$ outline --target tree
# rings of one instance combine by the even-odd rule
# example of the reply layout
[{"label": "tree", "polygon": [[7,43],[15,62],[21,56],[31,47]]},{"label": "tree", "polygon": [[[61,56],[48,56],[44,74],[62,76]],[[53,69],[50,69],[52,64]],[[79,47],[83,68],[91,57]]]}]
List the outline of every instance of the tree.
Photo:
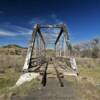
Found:
[{"label": "tree", "polygon": [[98,47],[97,46],[93,48],[92,51],[92,57],[95,58],[99,58],[100,56],[100,51]]}]

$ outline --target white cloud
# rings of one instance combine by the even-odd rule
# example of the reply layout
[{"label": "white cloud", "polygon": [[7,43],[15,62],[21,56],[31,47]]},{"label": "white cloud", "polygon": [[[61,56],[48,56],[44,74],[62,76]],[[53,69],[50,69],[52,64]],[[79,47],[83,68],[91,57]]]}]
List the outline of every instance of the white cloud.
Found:
[{"label": "white cloud", "polygon": [[8,31],[0,30],[0,36],[15,36],[17,35],[13,33]]},{"label": "white cloud", "polygon": [[53,19],[56,24],[63,24],[63,21],[60,20],[57,15],[53,13],[52,15],[51,13],[51,18]]},{"label": "white cloud", "polygon": [[[20,36],[28,35],[32,35],[32,33],[33,29],[31,29],[24,27],[16,25],[14,25],[10,23],[3,23],[5,24],[1,24],[0,27],[0,36],[17,36],[22,35]],[[31,24],[36,24],[37,23],[44,24],[48,23],[49,25],[50,20],[52,22],[53,20],[53,23],[58,24],[62,23],[63,22],[59,20],[56,14],[50,14],[52,15],[48,15],[46,19],[46,15],[45,18],[41,17],[42,18],[36,17],[38,18],[34,18],[30,21],[28,22]],[[53,30],[47,30],[47,32],[45,31],[47,34],[51,35],[51,37],[56,37],[58,34],[55,33],[59,33],[59,30],[55,29]],[[0,11],[1,14],[3,12],[1,11]]]},{"label": "white cloud", "polygon": [[10,27],[14,28],[16,32],[14,32],[18,35],[31,35],[32,34],[32,30],[27,28],[15,25],[10,25]]},{"label": "white cloud", "polygon": [[0,25],[0,36],[17,36],[22,35],[20,36],[24,35],[22,36],[27,35],[31,35],[32,34],[32,30],[27,28],[15,25],[13,25],[9,23],[10,24],[4,24]]},{"label": "white cloud", "polygon": [[32,18],[29,22],[29,24],[33,25],[36,24],[51,24],[49,23],[56,24],[63,24],[63,20],[62,22],[54,12],[53,14],[49,14],[49,15],[42,17],[44,16]]}]

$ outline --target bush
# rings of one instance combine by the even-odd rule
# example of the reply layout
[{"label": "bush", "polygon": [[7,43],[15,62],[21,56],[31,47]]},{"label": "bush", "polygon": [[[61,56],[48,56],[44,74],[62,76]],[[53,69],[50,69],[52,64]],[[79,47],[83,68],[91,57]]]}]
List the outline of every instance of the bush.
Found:
[{"label": "bush", "polygon": [[100,52],[98,47],[94,47],[92,51],[92,57],[95,58],[99,58],[100,57],[99,52]]}]

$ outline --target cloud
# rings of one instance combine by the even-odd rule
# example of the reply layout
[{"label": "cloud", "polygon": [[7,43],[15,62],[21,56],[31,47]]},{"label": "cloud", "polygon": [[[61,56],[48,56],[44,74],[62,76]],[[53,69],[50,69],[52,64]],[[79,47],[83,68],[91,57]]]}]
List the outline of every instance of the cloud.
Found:
[{"label": "cloud", "polygon": [[[0,25],[0,36],[20,36],[21,35],[22,36],[27,35],[31,35],[32,33],[32,29],[27,28],[22,26],[14,25],[8,22],[6,23],[4,23]],[[30,26],[31,25],[36,24],[62,24],[63,22],[59,19],[57,15],[53,13],[54,14],[50,14],[48,15],[43,17],[42,15],[42,17],[38,17],[32,18],[33,19],[29,21]],[[51,29],[53,30],[42,31],[45,33],[54,35],[53,36],[53,37],[57,35],[54,33],[59,33],[57,29]],[[2,11],[0,11],[0,14],[4,12]]]},{"label": "cloud", "polygon": [[13,25],[9,23],[8,24],[4,24],[0,25],[0,36],[18,36],[31,35],[32,34],[32,30],[21,26]]},{"label": "cloud", "polygon": [[[31,35],[32,34],[32,30],[21,26],[14,25],[10,25],[10,28],[15,30],[12,31],[16,31],[14,32],[18,35]],[[9,27],[9,26],[8,25],[8,27]]]},{"label": "cloud", "polygon": [[0,36],[15,36],[17,35],[13,33],[8,31],[2,30],[0,30]]},{"label": "cloud", "polygon": [[28,23],[32,25],[37,24],[62,24],[63,22],[64,21],[60,20],[58,16],[54,13],[44,16],[32,18]]},{"label": "cloud", "polygon": [[[63,21],[60,20],[58,16],[54,13],[44,16],[32,18],[29,22],[29,24],[33,25],[36,24],[40,24],[44,25],[49,24],[63,24]],[[44,38],[47,40],[45,41],[50,41],[55,42],[56,39],[60,31],[60,30],[56,28],[57,29],[51,28],[45,28],[47,29],[43,28],[45,29],[41,29],[42,34],[43,32]]]},{"label": "cloud", "polygon": [[50,15],[52,19],[53,19],[56,24],[63,24],[63,21],[60,20],[57,15],[53,13],[53,14]]}]

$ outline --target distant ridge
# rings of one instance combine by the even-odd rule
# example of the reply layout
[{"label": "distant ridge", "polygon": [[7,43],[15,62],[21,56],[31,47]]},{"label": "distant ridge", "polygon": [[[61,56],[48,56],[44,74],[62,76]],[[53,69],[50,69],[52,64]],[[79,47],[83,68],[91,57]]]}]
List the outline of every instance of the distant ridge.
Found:
[{"label": "distant ridge", "polygon": [[7,44],[9,45],[1,46],[1,48],[15,48],[26,49],[26,47],[23,47],[19,45],[15,44]]}]

